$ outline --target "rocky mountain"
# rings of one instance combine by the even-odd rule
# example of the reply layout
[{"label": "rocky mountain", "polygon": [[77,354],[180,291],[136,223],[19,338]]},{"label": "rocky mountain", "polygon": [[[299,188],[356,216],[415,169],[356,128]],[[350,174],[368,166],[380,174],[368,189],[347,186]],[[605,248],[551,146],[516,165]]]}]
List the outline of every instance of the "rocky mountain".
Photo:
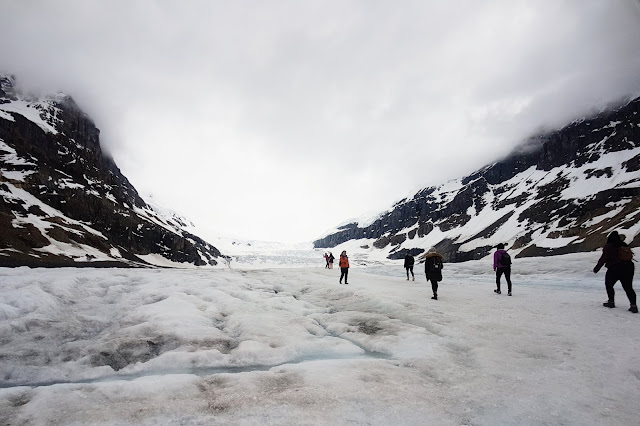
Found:
[{"label": "rocky mountain", "polygon": [[407,252],[416,255],[433,246],[451,262],[484,258],[499,243],[503,243],[518,257],[553,255],[594,250],[602,246],[609,231],[618,230],[633,247],[640,244],[640,99],[636,99],[621,107],[603,112],[593,117],[574,122],[559,130],[529,139],[507,157],[466,177],[421,190],[412,197],[400,201],[370,223],[347,223],[314,242],[315,248],[331,248],[348,242],[365,256],[368,251],[381,250],[386,252],[388,258],[403,258]]},{"label": "rocky mountain", "polygon": [[103,152],[100,145],[99,132],[92,120],[81,110],[71,97],[61,94],[44,97],[27,96],[17,91],[13,77],[0,76],[0,266],[129,266],[189,264],[199,266],[217,264],[221,254],[218,249],[188,231],[188,223],[178,216],[154,208],[145,202],[118,168],[112,158]]}]

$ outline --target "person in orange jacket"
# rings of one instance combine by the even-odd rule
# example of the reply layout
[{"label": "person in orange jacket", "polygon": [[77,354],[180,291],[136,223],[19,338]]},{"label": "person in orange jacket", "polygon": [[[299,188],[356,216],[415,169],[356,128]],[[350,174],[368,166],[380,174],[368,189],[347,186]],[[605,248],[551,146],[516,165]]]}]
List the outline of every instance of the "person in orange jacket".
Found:
[{"label": "person in orange jacket", "polygon": [[340,256],[339,265],[341,269],[341,274],[339,282],[342,284],[342,280],[344,276],[345,281],[345,285],[348,284],[348,278],[347,280],[348,274],[349,264],[348,257],[346,253],[346,251],[343,251]]}]

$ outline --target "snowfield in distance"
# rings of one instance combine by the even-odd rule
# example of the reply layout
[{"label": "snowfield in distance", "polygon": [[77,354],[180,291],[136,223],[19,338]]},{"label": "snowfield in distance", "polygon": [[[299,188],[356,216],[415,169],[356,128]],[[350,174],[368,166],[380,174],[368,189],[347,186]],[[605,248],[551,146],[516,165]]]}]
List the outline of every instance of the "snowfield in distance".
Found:
[{"label": "snowfield in distance", "polygon": [[604,272],[592,274],[599,252],[513,260],[513,297],[497,295],[490,260],[446,264],[437,302],[433,300],[421,265],[415,265],[416,281],[407,281],[401,261],[360,268],[354,258],[347,285],[338,285],[339,269],[327,270],[319,251],[317,267],[242,268],[236,262],[226,269],[0,269],[0,420],[7,425],[237,424],[486,425],[507,424],[638,425],[637,403],[640,397],[640,315],[629,313],[626,296],[618,284],[615,310],[605,308]]}]

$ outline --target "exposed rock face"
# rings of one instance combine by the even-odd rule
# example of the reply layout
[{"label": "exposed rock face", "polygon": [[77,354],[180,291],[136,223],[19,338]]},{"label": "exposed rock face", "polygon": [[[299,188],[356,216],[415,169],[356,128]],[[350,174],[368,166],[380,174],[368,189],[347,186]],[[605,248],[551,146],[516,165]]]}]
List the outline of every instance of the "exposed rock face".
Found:
[{"label": "exposed rock face", "polygon": [[602,113],[589,119],[575,122],[560,130],[531,139],[506,158],[464,178],[421,190],[411,198],[400,201],[369,226],[359,227],[357,223],[352,223],[314,242],[315,247],[332,247],[350,240],[372,240],[375,248],[389,251],[388,258],[400,258],[401,254],[434,246],[449,261],[461,261],[483,258],[500,242],[517,251],[517,257],[551,255],[593,250],[603,244],[607,234],[615,228],[627,236],[627,242],[634,246],[640,245],[640,183],[640,99],[635,99],[623,107]]},{"label": "exposed rock face", "polygon": [[99,131],[91,120],[69,96],[58,95],[44,99],[30,99],[16,92],[12,77],[0,77],[0,266],[14,266],[18,265],[43,266],[81,265],[87,262],[92,266],[101,264],[118,266],[147,263],[139,256],[159,255],[170,261],[198,265],[215,265],[221,254],[216,248],[183,229],[186,224],[179,217],[168,217],[150,207],[138,194],[110,157],[103,153],[100,145]]}]

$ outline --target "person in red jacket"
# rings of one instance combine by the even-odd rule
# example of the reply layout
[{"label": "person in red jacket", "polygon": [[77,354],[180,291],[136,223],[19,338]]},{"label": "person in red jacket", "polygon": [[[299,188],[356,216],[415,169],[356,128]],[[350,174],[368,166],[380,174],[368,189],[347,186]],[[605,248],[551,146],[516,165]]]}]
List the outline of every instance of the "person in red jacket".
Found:
[{"label": "person in red jacket", "polygon": [[341,269],[341,275],[339,281],[341,285],[343,277],[345,281],[345,285],[348,284],[348,278],[347,280],[348,274],[349,264],[348,257],[346,253],[346,251],[343,251],[340,256],[339,265]]},{"label": "person in red jacket", "polygon": [[603,248],[603,252],[592,272],[596,273],[604,266],[608,267],[605,277],[605,285],[608,296],[608,301],[603,303],[604,307],[615,308],[614,298],[615,294],[614,287],[615,283],[619,280],[629,300],[630,304],[629,312],[638,313],[638,309],[636,303],[636,294],[632,287],[632,283],[634,272],[634,265],[631,259],[627,260],[621,259],[620,253],[622,248],[628,246],[622,239],[617,231],[613,231],[607,238],[607,242]]}]

